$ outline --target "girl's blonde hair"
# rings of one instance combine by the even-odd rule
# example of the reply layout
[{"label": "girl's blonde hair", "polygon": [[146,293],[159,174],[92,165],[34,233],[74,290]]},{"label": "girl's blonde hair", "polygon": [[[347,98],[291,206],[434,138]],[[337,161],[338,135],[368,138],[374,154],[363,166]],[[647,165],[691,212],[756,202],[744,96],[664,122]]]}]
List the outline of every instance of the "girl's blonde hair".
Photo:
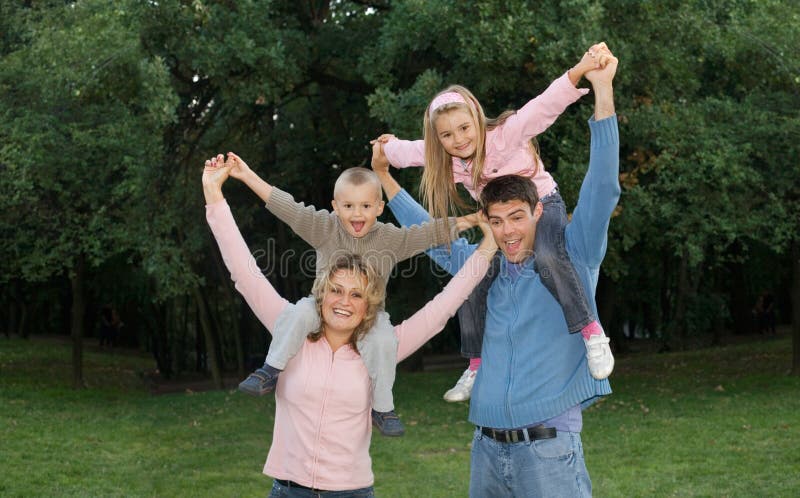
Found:
[{"label": "girl's blonde hair", "polygon": [[367,309],[363,320],[354,330],[348,344],[358,353],[357,343],[374,325],[377,313],[380,309],[381,304],[385,298],[385,287],[381,284],[378,274],[373,265],[357,254],[346,254],[336,258],[327,272],[317,277],[312,288],[312,294],[315,300],[318,314],[321,322],[320,329],[307,336],[314,343],[322,337],[325,324],[322,313],[322,305],[325,294],[333,288],[332,278],[336,272],[341,270],[352,271],[362,276],[365,281],[365,286],[363,290],[364,296],[367,301]]},{"label": "girl's blonde hair", "polygon": [[[465,103],[453,102],[442,105],[434,109],[427,108],[423,120],[423,131],[425,154],[425,166],[422,178],[420,191],[424,204],[433,218],[444,219],[450,213],[456,214],[461,209],[471,209],[458,194],[453,177],[453,158],[444,148],[439,139],[435,125],[438,117],[454,110],[462,110],[470,116],[477,131],[477,143],[471,167],[472,182],[477,192],[486,181],[483,172],[486,155],[485,141],[487,132],[504,123],[508,117],[517,112],[512,110],[505,111],[495,118],[486,118],[481,105],[471,92],[461,85],[451,85],[437,94],[434,99],[440,95],[451,92],[460,94]],[[533,137],[530,148],[534,163],[538,166],[538,144]]]}]

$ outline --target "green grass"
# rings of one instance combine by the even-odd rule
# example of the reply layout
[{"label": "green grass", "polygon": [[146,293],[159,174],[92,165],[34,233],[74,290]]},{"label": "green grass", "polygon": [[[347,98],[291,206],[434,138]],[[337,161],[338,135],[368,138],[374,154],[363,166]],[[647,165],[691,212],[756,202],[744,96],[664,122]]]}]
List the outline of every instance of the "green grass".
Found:
[{"label": "green grass", "polygon": [[[0,497],[56,496],[162,496],[264,497],[272,481],[261,473],[271,437],[274,398],[253,399],[230,391],[151,396],[143,388],[137,372],[153,368],[148,358],[96,352],[87,352],[85,376],[90,389],[76,392],[70,389],[69,345],[48,340],[0,340]],[[643,354],[620,358],[611,382],[616,393],[584,413],[583,443],[596,497],[701,497],[800,496],[800,378],[787,377],[791,344],[785,339],[665,355]],[[407,435],[399,439],[373,438],[372,455],[378,496],[390,497],[467,496],[472,427],[466,422],[467,404],[444,404],[440,395],[458,378],[459,371],[399,374],[395,396],[399,412],[407,427]]]}]

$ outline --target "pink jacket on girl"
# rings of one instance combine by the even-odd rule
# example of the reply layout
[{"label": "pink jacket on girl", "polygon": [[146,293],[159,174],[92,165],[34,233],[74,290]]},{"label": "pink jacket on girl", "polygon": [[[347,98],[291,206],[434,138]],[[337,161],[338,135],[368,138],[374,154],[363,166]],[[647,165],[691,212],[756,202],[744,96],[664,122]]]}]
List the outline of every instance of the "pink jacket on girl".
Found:
[{"label": "pink jacket on girl", "polygon": [[[568,106],[590,91],[576,88],[566,73],[551,84],[544,92],[529,102],[506,120],[504,124],[487,132],[485,145],[486,155],[483,174],[487,182],[496,177],[513,174],[530,177],[535,184],[540,198],[552,193],[557,185],[540,160],[534,160],[529,148],[530,139],[545,131],[564,111]],[[383,148],[391,165],[399,168],[424,166],[424,141],[390,140]],[[453,157],[453,175],[455,183],[462,183],[476,201],[483,186],[474,186],[471,175],[471,162],[467,167],[463,166],[459,158]]]},{"label": "pink jacket on girl", "polygon": [[[371,486],[374,480],[369,452],[371,432],[371,388],[368,373],[359,355],[349,346],[344,346],[333,352],[327,341],[323,338],[315,342],[306,341],[302,349],[289,363],[279,378],[276,390],[276,410],[272,442],[263,472],[275,478],[293,481],[305,486],[332,491],[355,489]],[[236,225],[227,202],[223,200],[206,206],[206,216],[236,288],[262,323],[271,331],[280,312],[290,312],[289,303],[278,294],[258,267]],[[394,329],[399,341],[397,358],[400,362],[439,332],[484,276],[488,268],[487,259],[476,252],[441,292],[420,310]]]}]

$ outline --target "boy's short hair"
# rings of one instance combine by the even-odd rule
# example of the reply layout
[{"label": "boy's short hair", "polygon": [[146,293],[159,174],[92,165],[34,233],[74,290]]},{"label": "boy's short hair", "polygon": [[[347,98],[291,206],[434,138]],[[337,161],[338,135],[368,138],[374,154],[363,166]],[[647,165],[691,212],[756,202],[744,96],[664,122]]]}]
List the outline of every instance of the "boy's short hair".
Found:
[{"label": "boy's short hair", "polygon": [[376,174],[372,170],[361,167],[351,167],[343,171],[336,180],[334,188],[334,198],[336,198],[340,189],[348,185],[355,186],[359,186],[365,184],[372,184],[376,190],[376,195],[378,199],[382,199],[382,189],[380,181]]},{"label": "boy's short hair", "polygon": [[532,213],[539,201],[538,193],[535,185],[530,178],[517,175],[505,175],[493,179],[486,184],[480,195],[481,208],[485,215],[489,215],[489,208],[492,204],[508,202],[515,200],[519,200],[528,203]]}]

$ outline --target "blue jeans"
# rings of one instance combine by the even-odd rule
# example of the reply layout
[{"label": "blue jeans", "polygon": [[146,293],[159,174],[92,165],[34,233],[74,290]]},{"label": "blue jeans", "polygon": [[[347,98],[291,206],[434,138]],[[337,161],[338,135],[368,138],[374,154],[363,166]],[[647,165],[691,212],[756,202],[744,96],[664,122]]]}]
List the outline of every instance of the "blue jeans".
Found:
[{"label": "blue jeans", "polygon": [[558,431],[556,438],[514,443],[502,443],[485,436],[476,428],[473,440],[471,456],[470,498],[488,498],[505,497],[544,498],[591,497],[591,482],[585,465],[580,433]]},{"label": "blue jeans", "polygon": [[267,498],[362,498],[375,498],[374,490],[372,486],[358,489],[341,491],[313,491],[309,489],[293,487],[289,487],[282,485],[275,480],[271,491]]},{"label": "blue jeans", "polygon": [[[536,235],[534,247],[534,268],[539,275],[542,283],[561,306],[570,333],[578,332],[596,319],[582,285],[566,250],[564,231],[567,223],[567,217],[565,205],[559,193],[556,191],[540,199],[544,210],[536,228]],[[461,333],[462,356],[469,358],[480,358],[485,322],[488,291],[499,271],[499,251],[487,274],[458,311],[459,324]]]}]

